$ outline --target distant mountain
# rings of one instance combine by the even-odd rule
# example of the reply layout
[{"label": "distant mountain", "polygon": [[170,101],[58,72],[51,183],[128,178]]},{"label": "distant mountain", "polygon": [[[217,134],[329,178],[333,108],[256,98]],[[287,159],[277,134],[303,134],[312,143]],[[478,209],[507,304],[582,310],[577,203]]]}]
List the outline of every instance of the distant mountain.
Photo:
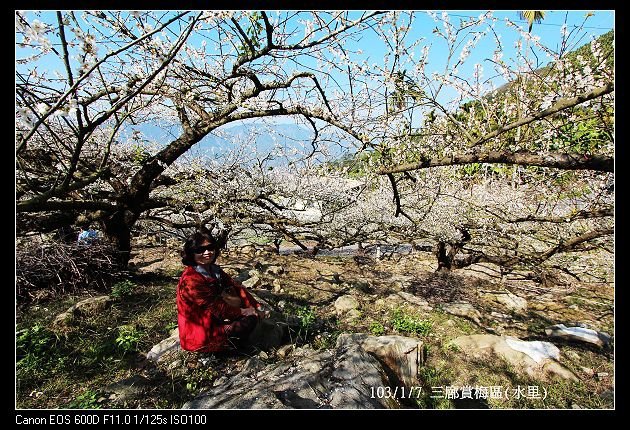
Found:
[{"label": "distant mountain", "polygon": [[[256,152],[263,154],[271,150],[275,145],[279,145],[284,148],[288,149],[295,148],[303,152],[305,147],[308,151],[315,134],[312,128],[297,124],[272,124],[248,122],[230,126],[223,127],[213,132],[204,138],[196,147],[203,152],[212,151],[216,154],[230,149],[237,143],[255,143]],[[327,133],[320,131],[319,139],[327,137]]]},{"label": "distant mountain", "polygon": [[215,151],[221,148],[229,147],[235,142],[254,141],[259,151],[269,151],[275,144],[292,146],[312,140],[313,135],[313,131],[296,124],[277,124],[273,125],[249,123],[235,125],[231,127],[222,127],[211,133],[200,142],[200,147],[206,149],[215,148]]}]

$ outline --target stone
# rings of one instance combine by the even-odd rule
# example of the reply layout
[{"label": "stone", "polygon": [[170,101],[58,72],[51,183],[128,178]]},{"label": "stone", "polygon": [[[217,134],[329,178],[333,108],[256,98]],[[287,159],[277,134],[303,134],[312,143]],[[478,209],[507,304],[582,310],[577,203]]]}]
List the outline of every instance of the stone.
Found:
[{"label": "stone", "polygon": [[78,302],[56,317],[52,324],[52,330],[62,330],[66,329],[75,322],[76,318],[93,314],[104,311],[113,303],[114,299],[109,296],[99,296],[85,299]]},{"label": "stone", "polygon": [[280,358],[283,359],[290,355],[293,350],[295,349],[295,345],[293,344],[289,344],[281,347],[276,351],[276,355]]},{"label": "stone", "polygon": [[351,309],[345,314],[345,318],[352,320],[360,319],[362,315],[362,312],[357,309]]},{"label": "stone", "polygon": [[109,393],[108,399],[115,399],[118,403],[127,400],[139,398],[143,395],[145,391],[150,384],[148,379],[140,375],[135,375],[120,381],[118,381],[108,385],[100,390],[104,393]]},{"label": "stone", "polygon": [[281,266],[270,266],[265,269],[264,273],[268,275],[277,276],[283,273],[284,273],[284,268]]},{"label": "stone", "polygon": [[470,319],[479,325],[482,325],[480,320],[481,316],[480,312],[473,307],[470,303],[464,302],[451,302],[443,305],[443,310],[448,313],[453,315],[458,316],[464,317]]},{"label": "stone", "polygon": [[591,368],[586,367],[582,366],[581,368],[580,366],[581,371],[585,373],[586,375],[590,377],[594,376],[594,370]]},{"label": "stone", "polygon": [[434,309],[429,305],[428,301],[422,298],[416,296],[407,292],[401,291],[395,294],[400,297],[405,301],[413,305],[418,307],[422,310],[428,312]]},{"label": "stone", "polygon": [[262,274],[260,270],[258,269],[253,269],[248,271],[248,275],[251,277],[255,277],[260,278],[262,277]]},{"label": "stone", "polygon": [[279,347],[283,343],[284,339],[287,334],[287,329],[286,325],[281,325],[272,319],[261,319],[254,330],[250,335],[247,341],[248,344],[262,350],[267,351],[270,349]]},{"label": "stone", "polygon": [[216,379],[213,383],[213,387],[215,387],[223,384],[228,381],[227,375],[226,377],[225,375]]},{"label": "stone", "polygon": [[[507,337],[494,335],[470,335],[456,338],[451,342],[459,347],[462,352],[476,358],[483,358],[493,354],[503,359],[512,365],[516,370],[529,376],[535,379],[545,380],[551,377],[559,377],[577,382],[579,380],[576,375],[553,358],[549,357],[541,358],[540,363],[524,352],[512,348],[506,341]],[[520,342],[524,342],[519,339],[512,338]]]},{"label": "stone", "polygon": [[417,371],[421,363],[422,342],[417,339],[394,336],[373,337],[367,334],[341,334],[334,350],[316,351],[306,346],[298,348],[286,359],[275,363],[265,364],[255,357],[249,360],[239,373],[201,393],[194,399],[185,403],[183,409],[366,409],[401,408],[398,399],[387,396],[380,397],[371,395],[375,387],[392,387],[400,380],[418,387]]},{"label": "stone", "polygon": [[243,286],[244,286],[249,289],[255,288],[261,285],[261,280],[260,278],[256,276],[252,276],[252,277],[242,282]]},{"label": "stone", "polygon": [[166,353],[168,354],[180,351],[181,350],[178,331],[178,327],[171,331],[171,336],[163,340],[159,343],[152,347],[152,348],[146,355],[147,359],[157,363],[161,362]]},{"label": "stone", "polygon": [[613,401],[614,401],[614,391],[612,390],[607,390],[599,394],[599,397],[604,400]]},{"label": "stone", "polygon": [[577,326],[571,327],[567,327],[563,324],[556,324],[545,329],[546,334],[551,337],[555,337],[573,341],[584,342],[596,345],[600,347],[610,346],[611,341],[611,336],[603,332],[598,332],[594,330]]},{"label": "stone", "polygon": [[256,250],[257,249],[253,246],[251,245],[247,245],[240,248],[240,253],[247,255],[251,255],[255,254]]},{"label": "stone", "polygon": [[340,275],[338,272],[330,270],[322,270],[319,272],[320,276],[319,280],[323,280],[331,283],[335,283],[337,284],[341,283]]},{"label": "stone", "polygon": [[374,354],[381,363],[397,376],[398,380],[407,386],[410,387],[417,383],[418,373],[424,362],[423,349],[423,342],[418,339],[395,335],[385,336],[372,336],[361,333],[343,333],[338,337],[336,345],[338,349],[346,345],[357,344],[363,349],[369,353]]},{"label": "stone", "polygon": [[359,306],[359,302],[355,297],[348,295],[345,295],[338,297],[334,304],[336,315],[341,315],[346,313],[353,309],[357,309]]},{"label": "stone", "polygon": [[526,310],[528,305],[527,300],[511,293],[509,292],[505,294],[495,294],[494,296],[495,300],[504,305],[510,310],[518,312],[522,312]]}]

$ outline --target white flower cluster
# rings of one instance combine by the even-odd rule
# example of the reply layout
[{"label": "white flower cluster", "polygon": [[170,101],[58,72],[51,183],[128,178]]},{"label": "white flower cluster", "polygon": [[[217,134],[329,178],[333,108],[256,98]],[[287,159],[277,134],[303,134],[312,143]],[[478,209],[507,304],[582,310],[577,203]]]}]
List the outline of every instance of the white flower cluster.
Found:
[{"label": "white flower cluster", "polygon": [[52,48],[52,44],[48,38],[47,33],[51,32],[50,26],[36,19],[29,23],[26,20],[24,14],[18,11],[16,14],[16,30],[22,33],[23,37],[22,45],[27,45],[32,44],[35,48],[40,50],[44,53],[50,52]]}]

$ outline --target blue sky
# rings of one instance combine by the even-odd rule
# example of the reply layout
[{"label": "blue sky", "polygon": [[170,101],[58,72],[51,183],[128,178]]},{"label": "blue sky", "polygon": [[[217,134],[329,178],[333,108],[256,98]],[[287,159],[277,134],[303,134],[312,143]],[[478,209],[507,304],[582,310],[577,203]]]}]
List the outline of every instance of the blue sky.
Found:
[{"label": "blue sky", "polygon": [[[560,50],[561,28],[565,21],[569,31],[583,24],[582,30],[571,35],[567,52],[591,41],[591,37],[596,37],[614,28],[614,10],[602,11],[575,10],[573,11],[546,11],[545,19],[540,23],[535,23],[532,30],[533,36],[539,36],[542,43],[556,51]],[[444,63],[447,54],[445,40],[436,38],[432,31],[436,26],[442,28],[442,24],[433,20],[426,11],[416,11],[409,38],[424,38],[417,51],[425,45],[431,45],[427,72],[435,71],[439,73],[444,71]],[[519,36],[516,31],[506,28],[504,18],[508,18],[526,30],[528,24],[519,18],[516,10],[510,11],[494,11],[492,15],[499,19],[495,26],[495,32],[501,35],[503,46],[503,59],[508,63],[517,56],[514,43]],[[347,41],[345,47],[352,50],[360,49],[364,52],[358,58],[366,59],[368,63],[382,64],[386,44],[372,32],[366,31],[357,42]],[[484,65],[485,77],[493,75],[490,64],[483,61],[491,57],[497,48],[493,37],[485,37],[479,43],[457,75],[466,78],[471,73],[475,62]],[[450,22],[457,27],[460,21],[481,15],[486,10],[448,10]],[[52,55],[47,55],[41,62],[39,70],[63,67],[59,61],[51,62]],[[168,135],[153,128],[145,128],[147,136],[161,141],[170,140]],[[46,11],[39,19],[54,26],[56,22],[55,11]],[[29,49],[16,48],[16,59],[28,55]],[[538,57],[540,62],[539,66],[545,65],[550,59],[541,53]],[[199,46],[202,38],[194,36],[189,40],[192,45]],[[277,123],[293,123],[292,118],[277,119]],[[339,76],[338,81],[342,83],[343,90],[348,78]],[[499,76],[495,86],[500,86],[505,81]],[[305,59],[305,64],[314,65],[314,61]],[[452,93],[446,92],[443,97],[449,98]],[[462,46],[454,55],[455,62]],[[17,65],[19,71],[28,66]],[[437,15],[441,16],[442,10],[436,10]],[[275,16],[275,11],[270,11],[269,16]],[[420,52],[415,52],[415,58],[420,57]],[[357,11],[352,13],[358,16],[362,11]],[[99,48],[101,55],[107,50]],[[16,42],[21,38],[16,36]]]},{"label": "blue sky", "polygon": [[[604,11],[573,10],[575,11],[546,11],[545,19],[540,23],[534,24],[532,34],[540,37],[543,43],[553,49],[559,49],[561,27],[566,20],[569,30],[579,25],[584,25],[584,31],[572,38],[573,46],[569,46],[570,50],[590,41],[589,36],[598,36],[608,31],[614,27],[614,10]],[[425,11],[416,11],[411,36],[416,37],[424,37],[426,43],[432,44],[432,52],[431,57],[440,58],[444,57],[443,41],[437,41],[430,31],[438,25]],[[519,19],[516,11],[494,11],[493,15],[499,19],[495,31],[503,36],[504,44],[504,58],[514,57],[514,45],[517,35],[513,30],[507,31],[502,19],[508,18],[526,29],[527,23]],[[384,43],[377,38],[375,34],[368,31],[363,34],[359,43],[347,42],[349,48],[360,49],[364,52],[362,56],[371,62],[383,61]],[[456,24],[463,19],[478,16],[486,10],[448,10],[451,23]],[[495,47],[491,40],[488,38],[482,41],[473,55],[480,60],[484,57],[491,57]],[[56,27],[56,20],[55,11],[44,11],[39,19]],[[52,54],[46,57],[41,65],[45,68],[60,67],[60,63],[52,62]],[[34,52],[31,49],[16,48],[16,59]],[[201,38],[193,36],[190,40],[190,44],[197,45],[201,43]],[[439,62],[432,58],[439,70]],[[442,10],[435,11],[439,16]],[[587,13],[592,14],[585,20]],[[356,17],[361,13],[357,10]]]}]

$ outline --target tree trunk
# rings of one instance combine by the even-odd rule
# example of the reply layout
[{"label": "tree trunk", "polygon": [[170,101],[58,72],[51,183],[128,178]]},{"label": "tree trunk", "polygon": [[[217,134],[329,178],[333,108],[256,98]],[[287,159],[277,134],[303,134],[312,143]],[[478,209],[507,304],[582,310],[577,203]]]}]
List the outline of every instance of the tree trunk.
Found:
[{"label": "tree trunk", "polygon": [[455,257],[463,247],[465,243],[471,239],[471,236],[466,228],[457,228],[461,234],[461,239],[454,243],[447,243],[441,240],[438,244],[435,252],[438,260],[438,265],[437,272],[441,272],[450,271],[455,265]]},{"label": "tree trunk", "polygon": [[133,226],[138,218],[138,215],[128,210],[121,210],[116,212],[104,221],[105,234],[118,249],[118,260],[122,267],[126,268],[130,259],[131,247],[131,230]]},{"label": "tree trunk", "polygon": [[452,267],[454,254],[451,252],[452,246],[442,241],[440,241],[437,246],[436,253],[438,264],[437,272],[443,272],[450,271]]}]

